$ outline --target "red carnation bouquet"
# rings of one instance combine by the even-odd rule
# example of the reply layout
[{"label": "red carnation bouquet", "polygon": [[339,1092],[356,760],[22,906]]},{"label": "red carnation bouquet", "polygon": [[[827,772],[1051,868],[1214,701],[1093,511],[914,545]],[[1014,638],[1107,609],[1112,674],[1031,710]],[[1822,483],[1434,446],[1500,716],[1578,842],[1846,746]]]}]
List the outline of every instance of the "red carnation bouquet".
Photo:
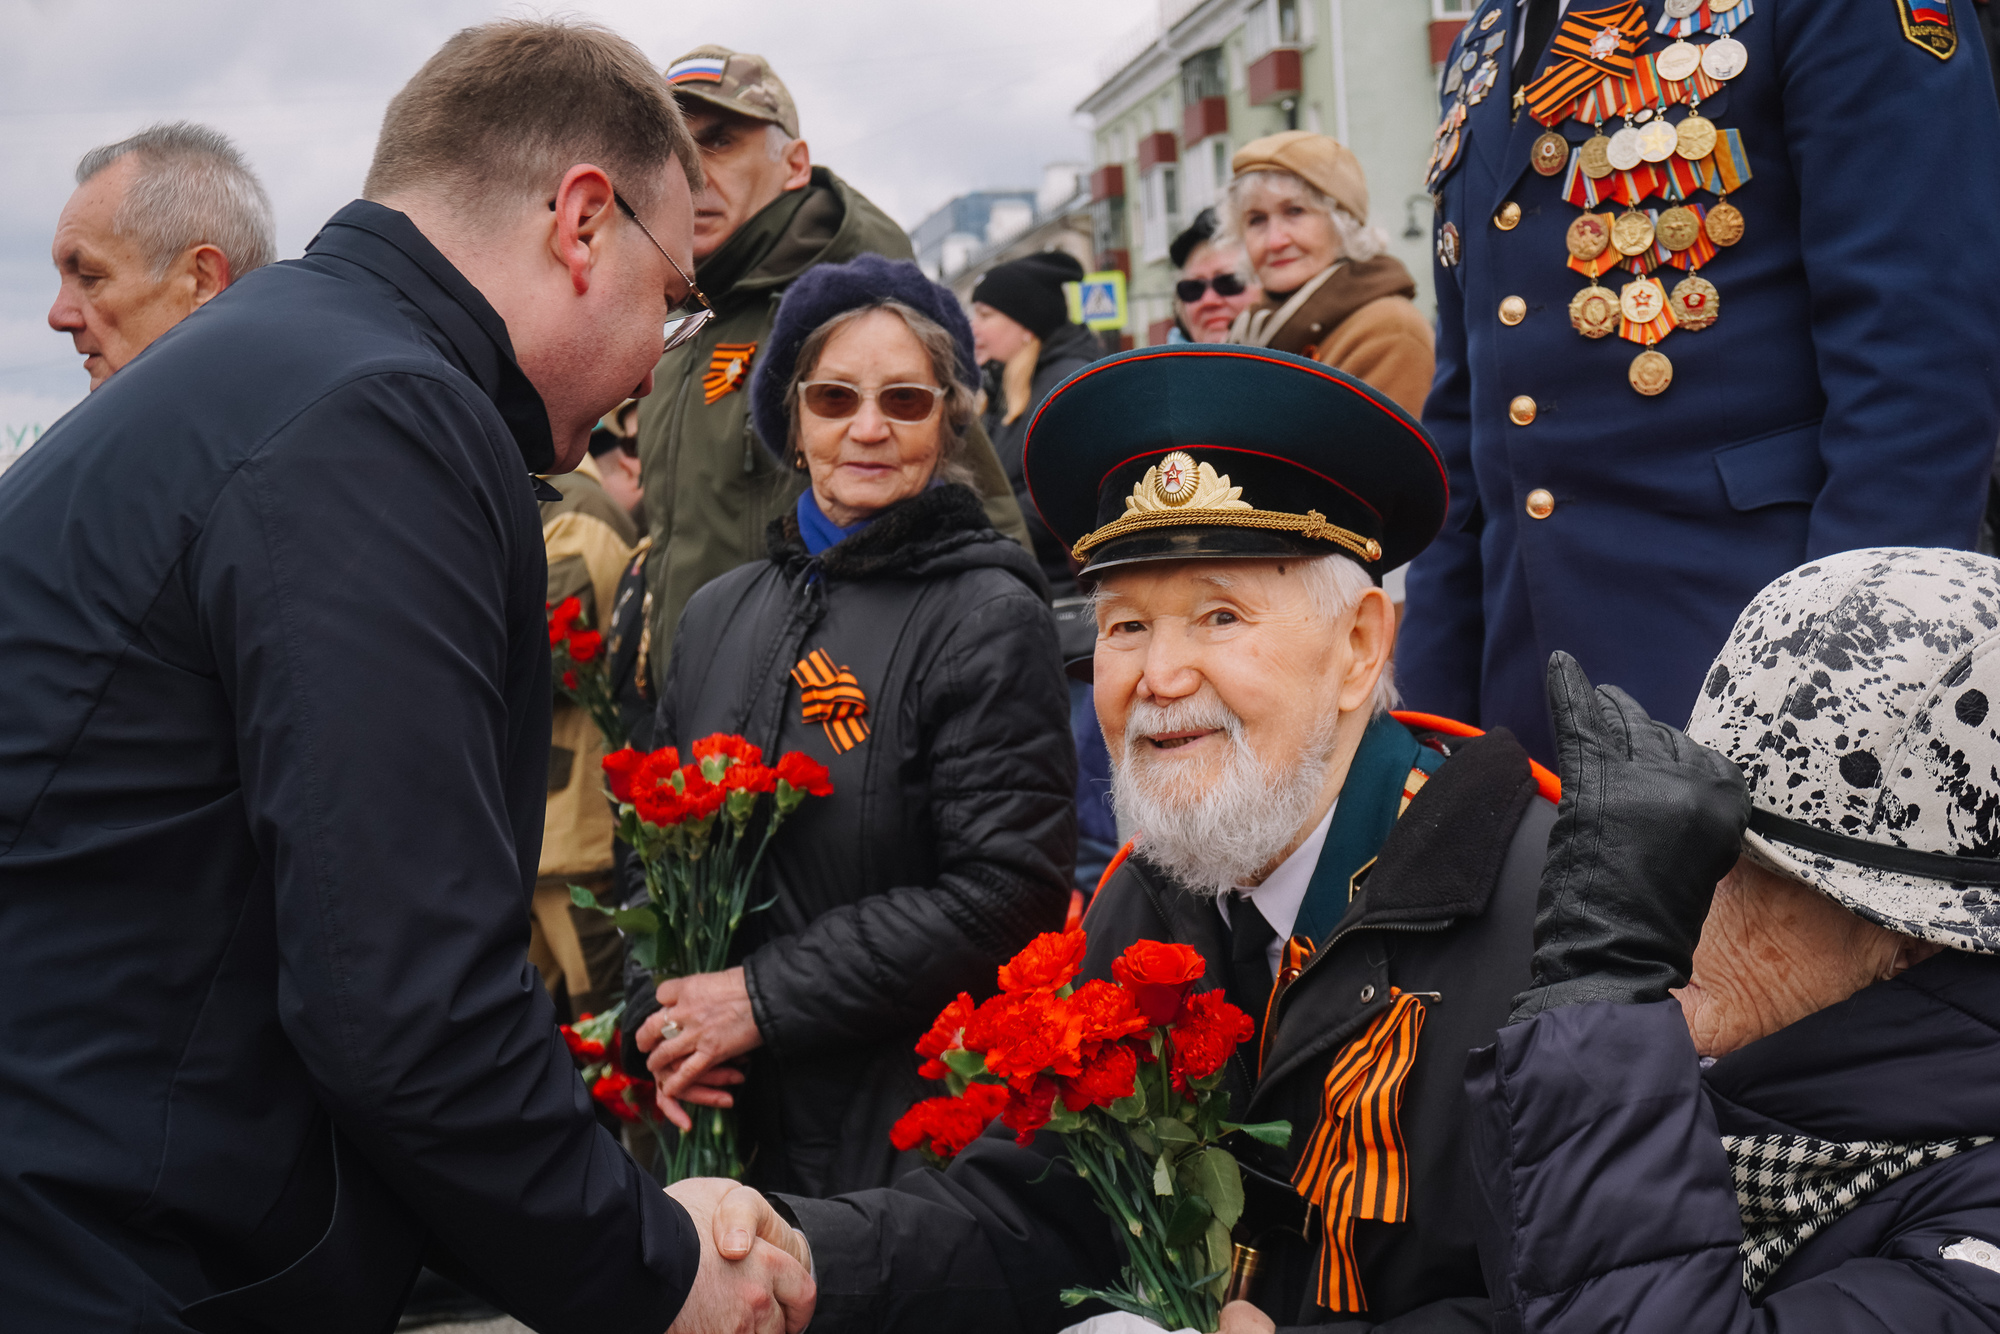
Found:
[{"label": "red carnation bouquet", "polygon": [[[648,899],[628,909],[601,905],[588,889],[571,886],[573,902],[607,913],[628,938],[632,956],[656,981],[719,971],[727,965],[733,939],[746,914],[770,905],[749,905],[750,889],[773,835],[809,796],[827,796],[833,791],[826,767],[801,752],[787,752],[775,766],[765,766],[761,749],[736,735],[715,734],[694,743],[688,764],[672,746],[645,754],[623,747],[602,759],[612,799],[618,804],[619,834],[642,864]],[[668,1183],[690,1177],[742,1176],[734,1119],[727,1108],[690,1107],[693,1130],[675,1137],[664,1158]]]},{"label": "red carnation bouquet", "polygon": [[634,1079],[623,1072],[618,1057],[622,1039],[618,1023],[625,1004],[621,1002],[600,1014],[584,1014],[573,1024],[560,1025],[560,1032],[593,1098],[621,1121],[646,1125],[660,1143],[663,1153],[670,1153],[672,1145],[663,1135],[664,1119],[658,1109],[652,1081]]},{"label": "red carnation bouquet", "polygon": [[602,734],[608,750],[626,747],[628,735],[614,698],[601,633],[589,627],[579,596],[572,596],[548,607],[548,629],[556,686],[564,697],[586,709]]},{"label": "red carnation bouquet", "polygon": [[998,1117],[1025,1145],[1044,1126],[1061,1136],[1065,1154],[1117,1228],[1128,1260],[1118,1288],[1065,1290],[1067,1305],[1094,1298],[1172,1329],[1216,1330],[1230,1263],[1230,1230],[1244,1209],[1241,1169],[1217,1140],[1235,1130],[1280,1147],[1290,1139],[1290,1123],[1241,1124],[1230,1121],[1222,1067],[1254,1030],[1250,1018],[1216,991],[1190,994],[1206,968],[1201,954],[1184,945],[1138,940],[1113,962],[1113,980],[1073,984],[1086,949],[1082,930],[1043,934],[998,971],[1001,993],[980,1004],[961,992],[917,1045],[925,1077],[944,1080],[952,1095],[918,1102],[892,1129],[892,1141],[903,1150],[921,1146],[931,1161],[943,1166]]}]

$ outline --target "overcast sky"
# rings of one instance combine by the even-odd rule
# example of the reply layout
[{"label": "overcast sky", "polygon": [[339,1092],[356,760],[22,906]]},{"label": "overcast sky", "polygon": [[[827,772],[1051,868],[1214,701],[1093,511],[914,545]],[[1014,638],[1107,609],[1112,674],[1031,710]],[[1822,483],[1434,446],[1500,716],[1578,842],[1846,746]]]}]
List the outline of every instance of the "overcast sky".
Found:
[{"label": "overcast sky", "polygon": [[1087,156],[1087,140],[1071,110],[1094,86],[1100,57],[1155,10],[1154,0],[1009,0],[1003,4],[937,0],[649,0],[600,0],[535,7],[461,0],[0,0],[0,428],[0,459],[27,424],[47,425],[84,395],[88,381],[68,340],[44,322],[55,288],[48,243],[81,153],[156,121],[188,117],[232,135],[260,173],[276,207],[280,258],[296,256],[325,218],[358,193],[385,101],[452,31],[493,16],[526,13],[578,14],[598,19],[630,38],[661,65],[702,42],[717,42],[766,55],[795,96],[814,158],[840,172],[907,227],[956,194],[982,187],[1037,185],[1045,162]]}]

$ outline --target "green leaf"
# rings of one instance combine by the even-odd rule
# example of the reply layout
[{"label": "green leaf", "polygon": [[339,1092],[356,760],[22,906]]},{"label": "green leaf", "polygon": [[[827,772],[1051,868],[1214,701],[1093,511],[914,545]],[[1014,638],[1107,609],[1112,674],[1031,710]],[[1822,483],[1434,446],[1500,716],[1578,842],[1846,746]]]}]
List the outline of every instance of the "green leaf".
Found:
[{"label": "green leaf", "polygon": [[1173,1173],[1169,1156],[1163,1153],[1157,1160],[1153,1177],[1153,1185],[1156,1195],[1170,1198],[1174,1193]]},{"label": "green leaf", "polygon": [[1199,1195],[1188,1194],[1181,1197],[1167,1220],[1165,1241],[1167,1245],[1174,1248],[1183,1247],[1203,1237],[1214,1214],[1208,1202]]},{"label": "green leaf", "polygon": [[1115,1101],[1109,1105],[1108,1110],[1113,1118],[1128,1125],[1129,1129],[1136,1131],[1136,1125],[1146,1114],[1146,1101],[1143,1091],[1143,1080],[1133,1095]]},{"label": "green leaf", "polygon": [[1219,1302],[1226,1292],[1233,1258],[1232,1238],[1228,1227],[1223,1224],[1220,1219],[1210,1221],[1206,1236],[1209,1270],[1216,1275],[1209,1284],[1210,1292]]},{"label": "green leaf", "polygon": [[1163,1144],[1186,1146],[1196,1144],[1198,1140],[1193,1130],[1175,1117],[1162,1117],[1154,1119],[1151,1128]]},{"label": "green leaf", "polygon": [[1260,1142],[1281,1148],[1287,1145],[1291,1137],[1292,1127],[1290,1121],[1279,1120],[1262,1123],[1247,1124],[1224,1121],[1219,1124],[1225,1133],[1233,1131],[1240,1132]]},{"label": "green leaf", "polygon": [[1083,1128],[1087,1120],[1084,1112],[1071,1112],[1058,1097],[1052,1107],[1048,1127],[1058,1133],[1068,1134],[1077,1132]]},{"label": "green leaf", "polygon": [[949,1068],[971,1079],[987,1072],[985,1060],[982,1054],[959,1048],[951,1048],[942,1053],[939,1059]]},{"label": "green leaf", "polygon": [[658,952],[662,937],[657,934],[637,936],[630,941],[631,955],[636,964],[650,973],[659,969]]},{"label": "green leaf", "polygon": [[1245,1204],[1240,1170],[1233,1156],[1220,1147],[1211,1147],[1189,1158],[1185,1167],[1193,1189],[1209,1202],[1217,1219],[1226,1227],[1232,1227],[1241,1216]]},{"label": "green leaf", "polygon": [[1162,1147],[1144,1123],[1127,1126],[1127,1133],[1134,1148],[1145,1157],[1149,1159],[1159,1156]]},{"label": "green leaf", "polygon": [[607,910],[619,930],[632,937],[654,936],[660,931],[660,920],[652,908],[635,908],[631,909]]},{"label": "green leaf", "polygon": [[570,884],[569,890],[572,901],[576,906],[586,909],[596,909],[600,911],[609,911],[600,907],[592,891],[581,886]]}]

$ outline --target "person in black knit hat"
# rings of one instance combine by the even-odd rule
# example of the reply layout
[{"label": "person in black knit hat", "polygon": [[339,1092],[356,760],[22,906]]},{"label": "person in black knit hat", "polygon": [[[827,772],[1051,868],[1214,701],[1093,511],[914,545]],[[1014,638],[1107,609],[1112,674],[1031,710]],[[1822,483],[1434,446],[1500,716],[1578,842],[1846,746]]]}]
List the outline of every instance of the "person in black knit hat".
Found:
[{"label": "person in black knit hat", "polygon": [[[1041,519],[1027,491],[1023,465],[1024,442],[1036,411],[1057,385],[1105,353],[1100,343],[1086,328],[1070,321],[1065,285],[1082,281],[1083,266],[1067,252],[1047,251],[998,265],[982,277],[971,295],[976,360],[982,365],[986,400],[983,423],[1013,487],[1033,542],[1036,559],[1054,592],[1065,661],[1084,659],[1094,650],[1095,629],[1074,578],[1068,551]],[[1079,888],[1092,891],[1119,842],[1108,800],[1110,765],[1087,685],[1072,681],[1071,730],[1077,746],[1079,839],[1074,878]]]}]

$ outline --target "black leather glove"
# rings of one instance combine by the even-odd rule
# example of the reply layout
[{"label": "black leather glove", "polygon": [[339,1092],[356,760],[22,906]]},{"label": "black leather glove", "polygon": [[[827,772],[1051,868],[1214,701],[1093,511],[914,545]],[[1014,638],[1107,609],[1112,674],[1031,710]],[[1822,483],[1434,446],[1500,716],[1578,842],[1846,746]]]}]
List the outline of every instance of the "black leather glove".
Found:
[{"label": "black leather glove", "polygon": [[1694,950],[1718,880],[1735,864],[1750,809],[1742,773],[1729,759],[1650,717],[1628,694],[1613,686],[1593,688],[1575,659],[1559,651],[1550,660],[1548,682],[1563,790],[1540,890],[1531,988],[1517,997],[1511,1022],[1520,1022],[1550,1008],[1599,1001],[1638,1003],[1657,1001],[1688,980]]}]

